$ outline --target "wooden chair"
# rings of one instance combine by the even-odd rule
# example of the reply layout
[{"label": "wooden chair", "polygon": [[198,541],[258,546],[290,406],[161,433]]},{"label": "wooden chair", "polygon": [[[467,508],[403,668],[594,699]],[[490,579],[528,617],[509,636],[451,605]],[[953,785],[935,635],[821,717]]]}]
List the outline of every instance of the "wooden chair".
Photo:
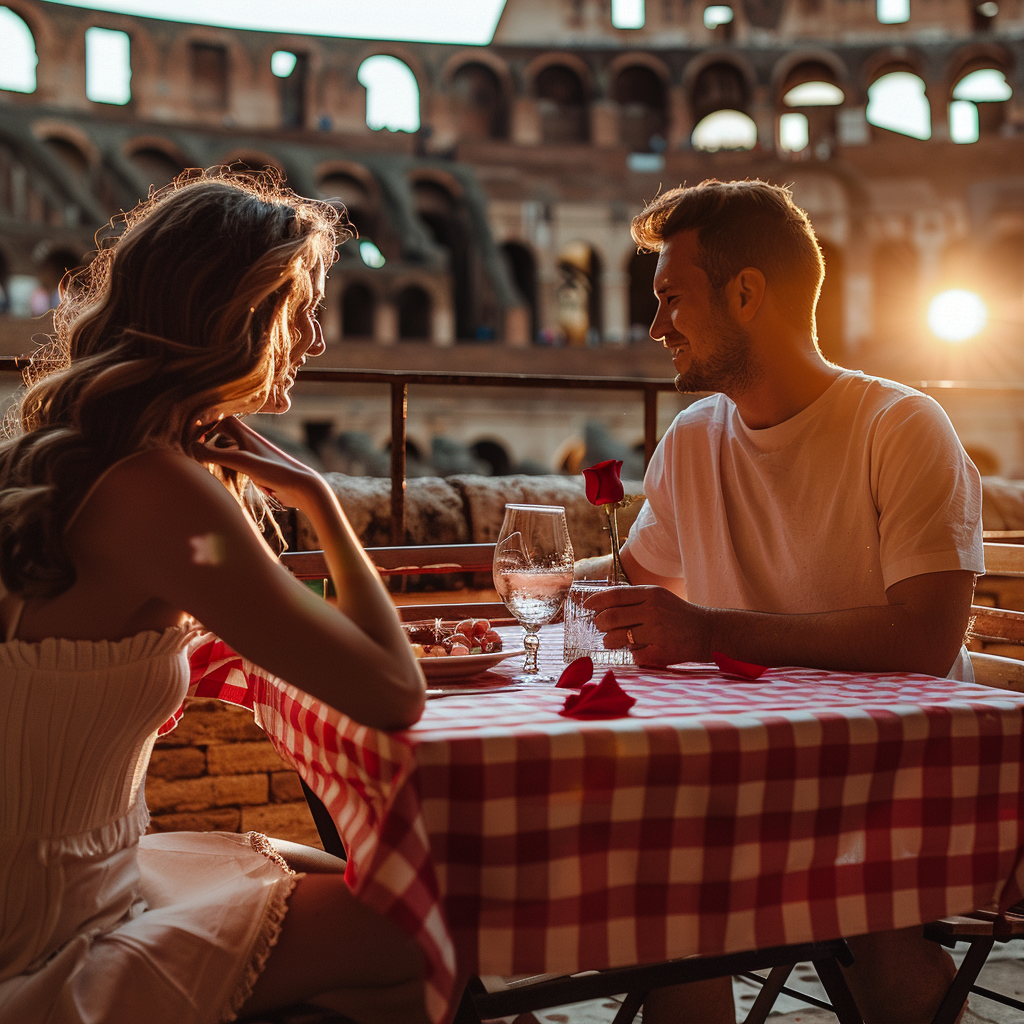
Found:
[{"label": "wooden chair", "polygon": [[[1024,938],[1024,906],[1019,904],[1002,917],[987,911],[978,911],[963,915],[954,915],[925,925],[925,937],[951,948],[967,942],[969,950],[931,1024],[954,1024],[971,992],[1024,1012],[1024,1002],[976,984],[978,976],[995,941],[1006,941]],[[1024,693],[1024,612],[972,604],[971,638],[998,645],[1001,650],[1021,646],[1021,659],[977,651],[969,652],[976,683]],[[1024,578],[1024,545],[986,541],[984,545],[986,572],[988,576]]]},{"label": "wooden chair", "polygon": [[[366,552],[383,577],[491,572],[495,544],[468,544],[379,547],[367,547]],[[457,619],[472,617],[489,618],[494,625],[513,625],[516,621],[501,602],[400,603],[396,601],[399,618],[405,622],[432,618]],[[297,551],[283,553],[279,559],[297,578],[305,580],[327,580],[329,574],[322,551]]]}]

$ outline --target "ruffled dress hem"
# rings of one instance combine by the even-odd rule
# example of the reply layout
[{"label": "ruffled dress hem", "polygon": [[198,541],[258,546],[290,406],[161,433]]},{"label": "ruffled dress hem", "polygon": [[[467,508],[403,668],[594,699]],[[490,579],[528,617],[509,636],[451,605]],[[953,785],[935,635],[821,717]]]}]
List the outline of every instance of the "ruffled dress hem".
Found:
[{"label": "ruffled dress hem", "polygon": [[277,943],[288,909],[288,900],[302,874],[294,872],[264,834],[250,831],[246,836],[253,850],[264,856],[282,870],[286,876],[285,884],[275,886],[269,898],[260,929],[254,940],[248,960],[243,968],[242,976],[220,1019],[223,1024],[234,1021],[251,996],[256,983],[264,969],[272,949]]}]

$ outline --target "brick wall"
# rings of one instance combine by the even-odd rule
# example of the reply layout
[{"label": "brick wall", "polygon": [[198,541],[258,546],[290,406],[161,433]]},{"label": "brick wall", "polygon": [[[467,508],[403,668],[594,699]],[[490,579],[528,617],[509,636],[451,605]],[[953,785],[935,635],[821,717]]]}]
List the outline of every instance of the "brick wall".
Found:
[{"label": "brick wall", "polygon": [[146,798],[152,817],[149,832],[187,830],[258,831],[271,836],[320,847],[319,839],[294,770],[280,759],[248,711],[211,699],[189,699],[184,716],[176,729],[156,742],[146,782]]}]

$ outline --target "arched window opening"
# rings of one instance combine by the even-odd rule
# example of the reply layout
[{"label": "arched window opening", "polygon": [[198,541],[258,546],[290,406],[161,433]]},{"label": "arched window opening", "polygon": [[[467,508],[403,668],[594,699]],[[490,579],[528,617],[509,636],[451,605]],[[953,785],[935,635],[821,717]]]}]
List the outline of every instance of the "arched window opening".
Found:
[{"label": "arched window opening", "polygon": [[512,463],[507,449],[499,442],[487,439],[483,439],[471,445],[469,450],[474,457],[490,466],[490,476],[508,476],[512,469]]},{"label": "arched window opening", "polygon": [[0,7],[0,90],[27,93],[33,93],[36,88],[36,69],[38,62],[34,39],[30,29],[23,19],[7,7]]},{"label": "arched window opening", "polygon": [[125,32],[90,26],[85,33],[86,77],[86,97],[93,102],[120,105],[127,104],[131,98],[131,87],[130,38]]},{"label": "arched window opening", "polygon": [[959,80],[953,90],[949,111],[950,138],[954,143],[967,144],[977,141],[981,135],[997,134],[1005,121],[1006,103],[1012,96],[1012,90],[1003,72],[995,68],[982,68],[969,73]]},{"label": "arched window opening", "polygon": [[808,147],[810,140],[810,133],[809,120],[806,114],[799,112],[788,112],[780,115],[779,122],[779,147],[782,151],[797,153],[801,152]]},{"label": "arched window opening", "polygon": [[667,121],[665,89],[661,78],[651,69],[642,65],[624,68],[616,78],[613,91],[613,97],[619,106],[621,142],[632,152],[660,152],[664,150]]},{"label": "arched window opening", "polygon": [[0,316],[5,315],[11,312],[10,293],[10,275],[8,263],[3,253],[0,251]]},{"label": "arched window opening", "polygon": [[719,150],[753,150],[757,143],[757,126],[749,116],[737,110],[724,109],[709,114],[698,123],[693,132],[691,142],[694,149],[711,152]]},{"label": "arched window opening", "polygon": [[341,331],[343,340],[371,340],[374,335],[374,321],[375,299],[372,290],[363,283],[354,282],[345,289],[342,300],[341,323]]},{"label": "arched window opening", "polygon": [[192,42],[189,48],[189,56],[191,85],[190,94],[195,109],[206,111],[222,111],[227,109],[229,97],[228,68],[228,57],[226,48],[222,45],[197,42]]},{"label": "arched window opening", "polygon": [[873,334],[876,340],[891,345],[904,344],[917,333],[917,325],[920,318],[920,259],[917,247],[907,241],[895,240],[879,244],[874,251],[872,266],[873,318]]},{"label": "arched window opening", "polygon": [[54,155],[78,178],[83,181],[88,179],[90,174],[89,160],[80,148],[73,142],[57,135],[44,139],[44,146]]},{"label": "arched window opening", "polygon": [[377,228],[376,204],[365,183],[352,175],[339,170],[323,176],[318,183],[318,191],[321,198],[340,200],[345,206],[349,219],[356,228],[361,240],[374,240]]},{"label": "arched window opening", "polygon": [[691,91],[691,105],[695,122],[699,122],[714,112],[724,110],[745,112],[748,104],[748,89],[745,79],[737,67],[730,63],[719,62],[710,65],[702,70],[697,77]]},{"label": "arched window opening", "polygon": [[397,298],[399,321],[399,339],[405,341],[428,341],[431,333],[431,304],[429,294],[419,286],[412,285],[402,289]]},{"label": "arched window opening", "polygon": [[825,275],[816,309],[816,323],[819,347],[827,359],[842,362],[845,347],[844,312],[844,263],[842,251],[836,247],[818,240],[825,263]]},{"label": "arched window opening", "polygon": [[827,65],[818,61],[805,61],[794,67],[787,75],[781,91],[784,105],[797,108],[841,105],[845,100],[845,94],[836,82],[833,70]]},{"label": "arched window opening", "polygon": [[282,128],[300,128],[305,126],[307,111],[306,95],[309,72],[309,55],[287,51],[275,51],[271,58],[271,69],[278,81],[278,90]]},{"label": "arched window opening", "polygon": [[926,141],[931,136],[930,109],[925,93],[925,84],[920,77],[909,72],[899,71],[885,74],[868,87],[867,121],[877,127]]},{"label": "arched window opening", "polygon": [[183,169],[182,165],[161,149],[150,147],[144,147],[131,154],[130,160],[141,173],[146,184],[157,189],[166,185],[176,177]]},{"label": "arched window opening", "polygon": [[589,141],[589,115],[585,90],[579,75],[570,67],[559,64],[552,64],[542,70],[536,77],[534,89],[537,100],[541,124],[541,135],[543,143],[558,144],[585,143]]},{"label": "arched window opening", "polygon": [[566,344],[574,346],[599,344],[602,336],[602,322],[600,302],[601,261],[597,253],[585,242],[575,242],[566,246],[559,255],[558,261],[559,283],[556,289],[556,297],[559,329]]},{"label": "arched window opening", "polygon": [[629,287],[629,338],[631,342],[641,343],[649,338],[649,332],[658,308],[658,300],[654,293],[653,286],[658,259],[658,253],[636,253],[631,258],[628,265]]},{"label": "arched window opening", "polygon": [[499,78],[492,68],[480,62],[471,62],[460,67],[453,77],[450,90],[452,108],[459,137],[465,139],[499,139],[506,137],[508,116],[506,99]]},{"label": "arched window opening", "polygon": [[836,128],[835,108],[845,102],[845,92],[835,83],[833,70],[821,62],[810,61],[799,64],[788,74],[780,92],[783,107],[791,109],[780,113],[778,145],[783,152],[799,153],[824,143],[831,149],[835,146]]},{"label": "arched window opening", "polygon": [[539,322],[537,296],[537,282],[536,263],[532,252],[523,244],[516,242],[507,242],[502,245],[501,250],[514,283],[530,313],[530,336],[535,342],[538,338]]},{"label": "arched window opening", "polygon": [[477,314],[471,242],[471,229],[466,212],[442,184],[430,180],[420,180],[413,185],[417,213],[438,245],[447,252],[452,285],[456,338],[471,339],[476,336]]},{"label": "arched window opening", "polygon": [[378,54],[367,58],[360,66],[357,73],[358,81],[366,88],[366,125],[373,130],[381,130],[415,132],[420,128],[420,97],[418,83],[411,69],[403,61],[391,56]]}]

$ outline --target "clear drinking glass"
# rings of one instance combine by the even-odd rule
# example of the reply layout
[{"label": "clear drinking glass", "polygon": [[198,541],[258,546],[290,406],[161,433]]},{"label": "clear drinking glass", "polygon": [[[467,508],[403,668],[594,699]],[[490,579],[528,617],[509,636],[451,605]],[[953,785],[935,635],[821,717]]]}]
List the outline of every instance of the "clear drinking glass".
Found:
[{"label": "clear drinking glass", "polygon": [[564,661],[568,663],[582,656],[590,657],[596,666],[610,665],[630,665],[634,664],[632,653],[628,646],[616,649],[607,649],[604,645],[604,635],[594,623],[595,612],[584,604],[588,598],[613,586],[627,586],[606,580],[580,580],[573,583],[566,599],[564,613]]},{"label": "clear drinking glass", "polygon": [[507,504],[502,528],[496,545],[493,563],[494,585],[501,599],[525,630],[524,644],[526,651],[523,682],[554,682],[553,678],[539,675],[537,656],[540,642],[537,631],[557,614],[573,581],[574,559],[563,507]]}]

